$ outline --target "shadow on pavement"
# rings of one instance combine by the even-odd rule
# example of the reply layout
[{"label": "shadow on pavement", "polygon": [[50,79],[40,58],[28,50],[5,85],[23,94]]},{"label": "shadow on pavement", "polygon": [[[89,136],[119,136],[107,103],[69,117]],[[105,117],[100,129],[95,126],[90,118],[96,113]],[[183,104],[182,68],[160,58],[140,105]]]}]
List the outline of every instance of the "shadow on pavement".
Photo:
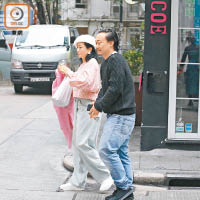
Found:
[{"label": "shadow on pavement", "polygon": [[[45,87],[47,86],[43,87],[35,88],[29,87],[25,87],[24,85],[23,92],[20,94],[16,94],[17,95],[21,95],[21,94],[26,95],[31,95],[29,94],[34,95],[39,95],[37,94],[42,95],[51,95],[51,87]],[[14,89],[13,90],[14,92]]]}]

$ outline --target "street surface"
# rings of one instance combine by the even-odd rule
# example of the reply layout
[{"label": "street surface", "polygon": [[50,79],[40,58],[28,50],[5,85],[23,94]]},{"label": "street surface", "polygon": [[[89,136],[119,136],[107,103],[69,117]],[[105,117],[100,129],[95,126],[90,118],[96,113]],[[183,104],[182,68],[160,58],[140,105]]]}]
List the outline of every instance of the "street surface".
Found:
[{"label": "street surface", "polygon": [[[13,90],[12,86],[0,86],[0,200],[80,200],[88,199],[86,200],[104,199],[105,194],[98,194],[98,186],[94,180],[88,180],[88,191],[79,193],[71,192],[56,192],[59,185],[63,183],[70,174],[63,166],[63,157],[68,152],[64,136],[60,130],[57,118],[52,105],[50,94],[44,89],[42,90],[29,88],[25,88],[23,94],[16,95]],[[135,199],[140,200],[166,200],[174,200],[178,199],[182,200],[187,199],[187,200],[200,199],[200,193],[198,189],[194,190],[177,190],[177,188],[173,191],[169,191],[167,187],[161,187],[138,185],[136,185]],[[132,151],[138,150],[139,145],[135,148],[131,147]]]},{"label": "street surface", "polygon": [[58,122],[52,106],[51,97],[47,92],[30,88],[25,89],[24,95],[15,95],[12,87],[0,87],[0,167],[0,199],[13,200],[33,199],[37,200],[42,199],[54,200],[59,199],[72,199],[73,195],[73,192],[63,193],[57,193],[55,192],[58,186],[65,180],[69,173],[62,167],[62,160],[67,150],[64,136],[60,130]]}]

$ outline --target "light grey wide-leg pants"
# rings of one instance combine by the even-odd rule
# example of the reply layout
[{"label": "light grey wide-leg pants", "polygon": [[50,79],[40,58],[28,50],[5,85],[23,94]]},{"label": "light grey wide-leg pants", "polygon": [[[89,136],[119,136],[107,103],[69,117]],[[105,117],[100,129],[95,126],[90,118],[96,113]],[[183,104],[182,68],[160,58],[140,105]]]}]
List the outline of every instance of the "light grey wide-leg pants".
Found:
[{"label": "light grey wide-leg pants", "polygon": [[75,98],[74,111],[74,121],[73,136],[72,143],[73,151],[74,167],[74,171],[70,180],[72,184],[78,187],[85,187],[88,172],[90,172],[93,177],[98,183],[102,183],[106,179],[108,178],[110,174],[108,169],[100,158],[98,151],[96,147],[97,143],[97,138],[100,126],[100,118],[95,119],[90,119],[89,114],[87,110],[87,105],[92,102],[90,100]]}]

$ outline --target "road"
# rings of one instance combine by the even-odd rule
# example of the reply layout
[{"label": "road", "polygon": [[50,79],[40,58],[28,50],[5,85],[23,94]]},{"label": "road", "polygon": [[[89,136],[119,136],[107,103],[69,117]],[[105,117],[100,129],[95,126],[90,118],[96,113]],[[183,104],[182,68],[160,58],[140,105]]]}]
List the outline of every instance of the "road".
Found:
[{"label": "road", "polygon": [[29,88],[25,90],[24,94],[20,95],[15,95],[12,87],[0,87],[0,167],[0,192],[1,200],[21,200],[25,199],[30,200],[34,199],[51,200],[72,199],[73,192],[63,193],[57,193],[55,192],[58,186],[65,180],[69,173],[63,168],[62,163],[63,157],[67,150],[64,136],[60,130],[56,115],[52,106],[51,97],[45,90],[38,90]]}]

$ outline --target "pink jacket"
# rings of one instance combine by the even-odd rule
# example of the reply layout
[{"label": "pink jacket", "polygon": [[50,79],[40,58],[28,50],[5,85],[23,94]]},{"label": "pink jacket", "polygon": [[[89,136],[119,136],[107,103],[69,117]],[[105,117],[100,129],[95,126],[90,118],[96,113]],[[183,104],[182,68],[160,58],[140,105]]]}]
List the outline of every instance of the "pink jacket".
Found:
[{"label": "pink jacket", "polygon": [[83,63],[82,63],[76,72],[74,72],[70,70],[70,72],[68,72],[68,77],[70,78],[69,82],[70,84],[73,88],[73,97],[88,99],[94,101],[96,100],[98,93],[101,87],[100,74],[100,67],[96,60],[96,59],[93,58],[88,61],[89,62]]},{"label": "pink jacket", "polygon": [[[70,149],[72,146],[72,140],[73,124],[73,120],[74,112],[73,108],[74,102],[73,96],[71,96],[70,102],[68,106],[64,107],[58,107],[54,105],[55,111],[56,111],[60,126],[60,127],[64,134],[66,138],[68,147]],[[64,78],[65,76],[62,74],[57,70],[56,71],[56,78],[53,83],[52,86],[52,95],[54,94],[57,88],[60,84]]]}]

